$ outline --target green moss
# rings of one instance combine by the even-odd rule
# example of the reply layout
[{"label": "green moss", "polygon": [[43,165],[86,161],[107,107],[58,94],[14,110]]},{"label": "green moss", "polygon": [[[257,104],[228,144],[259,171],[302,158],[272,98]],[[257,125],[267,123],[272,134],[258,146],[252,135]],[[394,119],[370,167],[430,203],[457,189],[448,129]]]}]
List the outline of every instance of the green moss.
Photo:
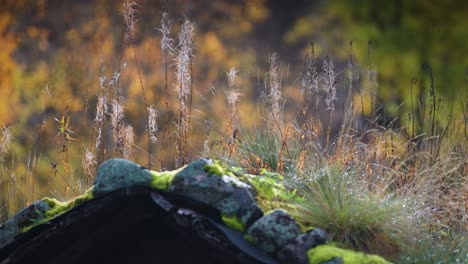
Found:
[{"label": "green moss", "polygon": [[235,177],[235,175],[226,167],[221,164],[221,162],[215,160],[211,163],[209,163],[204,166],[204,170],[210,174],[216,175],[219,176],[227,175],[228,176]]},{"label": "green moss", "polygon": [[307,251],[308,258],[309,260],[309,264],[319,264],[330,260],[336,257],[342,258],[344,264],[387,264],[391,263],[381,257],[376,255],[371,255],[344,249],[338,248],[332,245],[328,244],[329,245],[321,245],[311,249]]},{"label": "green moss", "polygon": [[149,184],[151,188],[155,188],[161,190],[168,190],[170,186],[172,181],[177,174],[179,172],[185,168],[185,166],[173,171],[166,171],[160,172],[154,171],[150,171],[152,178]]},{"label": "green moss", "polygon": [[286,211],[296,219],[302,230],[304,230],[309,227],[307,220],[302,216],[307,215],[307,211],[302,204],[305,198],[297,194],[295,190],[289,190],[284,186],[283,181],[284,181],[283,176],[263,170],[260,175],[254,175],[246,174],[242,176],[250,185],[254,187],[256,194],[255,198],[258,205],[259,205],[263,212],[265,212],[280,208]]},{"label": "green moss", "polygon": [[62,202],[57,200],[53,198],[49,198],[47,197],[42,200],[48,203],[51,208],[52,209],[48,210],[45,214],[47,219],[48,218],[52,218],[58,215],[87,201],[92,199],[93,197],[92,188],[90,188],[83,194],[79,196],[78,196],[72,200],[66,202]]},{"label": "green moss", "polygon": [[267,170],[264,168],[263,167],[260,171],[260,175],[271,179],[274,179],[278,181],[284,181],[284,177],[280,174],[276,172],[271,172]]},{"label": "green moss", "polygon": [[[240,180],[240,178],[236,176],[236,173],[240,173],[238,168],[234,168],[234,169],[226,167],[216,160],[215,160],[211,163],[207,163],[209,164],[204,165],[204,170],[211,175],[215,175],[221,177],[225,183],[230,183],[236,187],[241,188],[251,188],[251,186]],[[237,172],[233,171],[237,170]]]},{"label": "green moss", "polygon": [[224,215],[222,215],[222,220],[225,224],[227,226],[231,228],[239,231],[243,233],[245,229],[244,226],[240,220],[236,217],[232,217]]},{"label": "green moss", "polygon": [[46,197],[41,200],[49,205],[50,209],[44,213],[44,218],[33,221],[33,224],[25,227],[20,232],[25,232],[33,227],[48,221],[56,216],[65,212],[81,204],[94,198],[93,193],[93,186],[91,188],[85,191],[82,195],[78,196],[72,200],[65,202],[58,201],[57,199],[53,198]]},{"label": "green moss", "polygon": [[251,235],[247,234],[245,236],[244,234],[244,239],[246,240],[253,245],[255,245],[255,241],[253,237]]},{"label": "green moss", "polygon": [[286,202],[291,202],[300,203],[304,201],[304,197],[301,196],[296,193],[296,190],[289,190],[283,185],[284,179],[280,174],[276,173],[269,172],[263,169],[259,176],[255,175],[247,175],[247,178],[250,184],[253,185],[259,195],[264,197],[266,199],[271,200],[273,199],[282,200]]}]

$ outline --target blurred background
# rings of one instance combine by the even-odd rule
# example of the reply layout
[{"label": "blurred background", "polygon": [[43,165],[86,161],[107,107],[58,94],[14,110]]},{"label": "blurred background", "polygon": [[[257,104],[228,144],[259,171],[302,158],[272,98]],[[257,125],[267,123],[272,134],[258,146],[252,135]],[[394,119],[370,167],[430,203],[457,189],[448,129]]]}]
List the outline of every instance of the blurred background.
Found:
[{"label": "blurred background", "polygon": [[[254,0],[195,1],[181,0],[160,1],[138,0],[134,38],[131,44],[124,42],[125,27],[121,1],[107,0],[94,1],[0,0],[0,125],[2,129],[2,177],[0,183],[0,200],[19,196],[18,203],[28,203],[48,194],[64,198],[75,195],[92,183],[92,177],[99,161],[117,155],[110,129],[103,137],[101,157],[88,156],[96,152],[97,128],[95,120],[98,97],[105,92],[101,85],[115,79],[125,106],[123,121],[132,127],[135,135],[130,157],[141,164],[147,164],[146,109],[141,87],[143,82],[147,104],[158,110],[156,141],[153,145],[151,170],[174,169],[175,165],[178,106],[174,56],[167,56],[161,49],[161,20],[163,12],[167,12],[172,21],[170,36],[176,45],[181,23],[187,18],[196,24],[195,54],[192,60],[193,86],[190,131],[188,139],[188,159],[192,160],[203,154],[207,147],[214,148],[225,135],[230,113],[226,96],[229,85],[227,74],[233,66],[238,70],[237,85],[240,96],[237,108],[240,120],[232,130],[260,129],[265,127],[265,105],[262,99],[266,89],[271,54],[278,51],[284,114],[293,120],[303,102],[301,89],[305,58],[312,56],[333,60],[336,74],[336,109],[344,109],[350,60],[358,72],[352,80],[356,85],[353,96],[363,99],[362,105],[353,110],[361,113],[363,119],[375,119],[376,125],[403,127],[408,135],[422,133],[407,124],[416,118],[414,112],[431,110],[423,107],[429,96],[436,99],[440,110],[436,124],[443,128],[448,116],[458,125],[452,132],[462,141],[466,141],[466,103],[468,96],[468,4],[464,1],[397,0],[393,1],[351,0],[306,1]],[[340,110],[334,118],[340,119]]]}]

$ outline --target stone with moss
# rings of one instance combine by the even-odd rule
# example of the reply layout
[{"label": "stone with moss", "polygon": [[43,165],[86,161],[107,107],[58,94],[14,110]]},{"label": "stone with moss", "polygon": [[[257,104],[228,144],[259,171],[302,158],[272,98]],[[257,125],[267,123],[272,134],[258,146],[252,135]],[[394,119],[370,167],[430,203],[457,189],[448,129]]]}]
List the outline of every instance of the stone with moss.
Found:
[{"label": "stone with moss", "polygon": [[242,177],[245,182],[252,186],[255,194],[255,199],[260,208],[265,212],[280,208],[286,211],[295,218],[298,224],[305,230],[308,228],[307,221],[303,221],[303,215],[305,215],[307,211],[303,206],[304,199],[303,195],[298,194],[296,190],[287,188],[284,184],[284,178],[279,174],[266,171],[264,168],[259,175],[244,174]]},{"label": "stone with moss", "polygon": [[312,248],[327,243],[328,239],[328,235],[323,229],[317,228],[313,228],[301,234],[285,246],[278,252],[277,257],[280,263],[291,263],[306,264],[310,262],[308,262],[307,251]]},{"label": "stone with moss", "polygon": [[20,211],[14,216],[2,225],[0,227],[0,248],[13,241],[14,237],[28,227],[34,225],[47,217],[46,213],[50,208],[49,204],[44,201],[40,200],[31,204]]},{"label": "stone with moss", "polygon": [[252,243],[267,253],[274,254],[280,250],[284,246],[290,242],[301,233],[300,227],[290,215],[286,211],[279,209],[270,212],[255,222],[247,231],[247,236]]},{"label": "stone with moss", "polygon": [[207,159],[202,158],[191,163],[181,170],[172,178],[168,191],[174,193],[196,200],[207,205],[212,206],[220,212],[222,219],[226,225],[237,230],[242,231],[257,219],[264,215],[249,190],[250,186],[240,181],[236,176],[220,163]]},{"label": "stone with moss", "polygon": [[48,221],[59,215],[68,211],[85,202],[90,200],[94,198],[93,191],[93,187],[89,188],[91,189],[86,190],[83,194],[78,196],[71,200],[63,202],[58,200],[54,198],[45,197],[40,201],[47,204],[48,208],[43,214],[43,216],[35,219],[31,224],[22,228],[21,232],[24,232],[38,225]]},{"label": "stone with moss", "polygon": [[221,211],[223,220],[226,224],[226,225],[239,231],[244,232],[246,228],[250,227],[256,220],[263,216],[263,211],[259,208],[251,194],[248,190],[244,189],[237,188],[231,195],[216,203],[215,207]]},{"label": "stone with moss", "polygon": [[142,166],[133,162],[119,158],[111,159],[105,162],[99,167],[94,185],[94,196],[100,196],[120,188],[142,186],[147,186],[149,187],[152,181],[153,177],[149,170]]},{"label": "stone with moss", "polygon": [[229,196],[234,192],[235,188],[232,184],[226,183],[222,178],[212,174],[205,170],[205,165],[211,162],[211,160],[205,159],[199,159],[189,164],[185,168],[175,175],[168,190],[169,192],[179,194],[191,198],[208,205],[213,205]]},{"label": "stone with moss", "polygon": [[89,188],[91,189],[86,190],[83,194],[78,196],[71,200],[63,202],[58,200],[54,198],[50,198],[46,197],[41,200],[45,202],[49,205],[50,209],[45,212],[46,219],[45,217],[44,220],[48,220],[73,208],[84,203],[85,202],[90,200],[94,198],[93,189],[93,187]]},{"label": "stone with moss", "polygon": [[17,234],[25,232],[34,227],[50,220],[56,216],[65,212],[89,200],[93,199],[93,189],[92,187],[83,194],[69,201],[65,202],[58,201],[57,199],[46,197],[33,203],[19,212],[0,227],[0,247],[1,247],[11,242]]},{"label": "stone with moss", "polygon": [[170,171],[164,171],[160,172],[154,171],[150,171],[152,178],[149,184],[149,187],[159,189],[157,190],[162,190],[167,191],[171,185],[173,180],[178,173],[185,168],[185,166],[176,170]]},{"label": "stone with moss", "polygon": [[331,261],[335,261],[334,263],[340,263],[335,260],[340,258],[343,264],[391,264],[380,256],[362,253],[363,252],[357,252],[350,250],[339,248],[329,244],[320,245],[307,251],[308,259],[310,264],[317,264],[332,263]]}]

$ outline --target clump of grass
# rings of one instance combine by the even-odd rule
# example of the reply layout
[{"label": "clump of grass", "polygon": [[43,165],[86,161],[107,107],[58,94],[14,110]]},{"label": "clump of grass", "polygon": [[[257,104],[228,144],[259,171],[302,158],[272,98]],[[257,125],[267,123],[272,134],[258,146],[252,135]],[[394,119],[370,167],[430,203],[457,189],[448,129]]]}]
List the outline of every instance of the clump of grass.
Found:
[{"label": "clump of grass", "polygon": [[264,169],[276,172],[280,172],[288,174],[298,173],[297,168],[295,164],[299,158],[300,152],[299,142],[291,140],[291,136],[288,132],[284,137],[280,133],[275,133],[269,130],[253,129],[255,130],[242,130],[239,132],[242,136],[242,140],[240,140],[234,145],[236,155],[227,156],[227,155],[220,154],[221,158],[222,159],[235,166],[246,168],[249,173],[258,174]]},{"label": "clump of grass", "polygon": [[280,145],[280,139],[276,136],[279,134],[273,133],[266,133],[259,130],[255,130],[248,133],[243,132],[243,140],[241,144],[237,147],[240,156],[245,158],[241,159],[239,165],[249,168],[253,173],[259,173],[260,169],[264,168],[272,171],[276,171],[278,162],[278,156]]},{"label": "clump of grass", "polygon": [[333,165],[327,168],[323,168],[313,173],[304,174],[305,187],[307,195],[307,202],[303,205],[308,211],[304,217],[311,226],[319,226],[323,228],[329,233],[331,240],[336,241],[345,247],[378,254],[389,257],[395,257],[403,240],[409,236],[410,226],[401,213],[402,202],[385,193],[373,193],[366,188],[367,183],[357,175],[358,171],[354,171],[353,168],[341,168],[337,165]]}]

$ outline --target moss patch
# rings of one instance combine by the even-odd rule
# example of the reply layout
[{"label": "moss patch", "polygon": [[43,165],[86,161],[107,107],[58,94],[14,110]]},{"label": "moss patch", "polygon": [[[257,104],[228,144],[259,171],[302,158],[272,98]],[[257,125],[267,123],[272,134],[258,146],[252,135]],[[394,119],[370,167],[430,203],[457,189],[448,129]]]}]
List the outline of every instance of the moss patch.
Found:
[{"label": "moss patch", "polygon": [[94,198],[93,191],[93,187],[85,191],[82,195],[78,196],[72,200],[65,202],[58,201],[57,199],[53,198],[46,197],[41,200],[48,204],[50,208],[44,214],[44,218],[34,222],[30,225],[23,228],[20,232],[25,232],[34,227],[38,225],[48,221],[56,216],[65,212],[81,204]]},{"label": "moss patch", "polygon": [[253,187],[256,193],[255,198],[258,205],[259,205],[263,212],[266,212],[280,208],[286,211],[295,218],[302,231],[306,231],[310,226],[307,221],[306,216],[308,212],[306,208],[302,205],[305,200],[303,196],[297,194],[295,190],[289,190],[283,185],[284,180],[283,176],[277,173],[269,172],[267,170],[263,169],[259,175],[246,174],[242,176],[242,179]]},{"label": "moss patch", "polygon": [[304,198],[296,193],[296,190],[289,190],[283,185],[284,179],[280,174],[276,173],[269,172],[263,169],[260,175],[245,175],[250,184],[254,186],[258,194],[268,200],[274,199],[279,200],[286,202],[300,203],[304,201]]},{"label": "moss patch", "polygon": [[161,190],[168,190],[176,174],[185,168],[185,166],[176,170],[170,171],[156,172],[158,171],[150,171],[152,178],[149,184],[151,188],[155,188]]},{"label": "moss patch", "polygon": [[221,164],[221,162],[217,160],[214,160],[214,161],[205,165],[203,169],[209,174],[218,176],[222,178],[224,182],[229,183],[238,188],[251,188],[251,186],[240,180],[236,175],[235,170],[240,170],[237,168],[229,168]]},{"label": "moss patch", "polygon": [[207,163],[209,164],[204,165],[204,170],[210,174],[216,175],[219,176],[227,175],[230,176],[235,177],[235,176],[232,171],[231,171],[226,167],[221,164],[222,163],[216,160],[215,160],[211,163]]},{"label": "moss patch", "polygon": [[253,245],[255,245],[255,241],[253,237],[251,235],[247,234],[245,234],[244,237],[245,241],[246,240]]},{"label": "moss patch", "polygon": [[226,226],[227,226],[233,229],[237,230],[241,232],[244,232],[245,228],[241,221],[236,217],[231,217],[226,215],[222,215],[222,220]]},{"label": "moss patch", "polygon": [[376,255],[372,255],[345,249],[338,248],[332,245],[321,245],[307,251],[308,258],[309,260],[309,264],[319,264],[323,262],[329,261],[336,257],[342,258],[344,264],[388,264],[392,263],[387,261],[381,257]]}]

